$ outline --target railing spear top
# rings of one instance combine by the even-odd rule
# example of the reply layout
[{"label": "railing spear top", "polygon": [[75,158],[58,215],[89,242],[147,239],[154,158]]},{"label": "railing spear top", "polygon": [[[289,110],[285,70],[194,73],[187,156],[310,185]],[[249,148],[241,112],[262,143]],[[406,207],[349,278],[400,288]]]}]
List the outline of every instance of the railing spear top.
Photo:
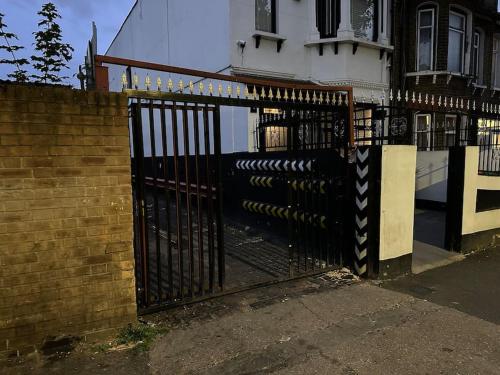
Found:
[{"label": "railing spear top", "polygon": [[128,87],[128,83],[127,76],[125,72],[124,71],[121,77],[122,87],[124,89],[126,89]]}]

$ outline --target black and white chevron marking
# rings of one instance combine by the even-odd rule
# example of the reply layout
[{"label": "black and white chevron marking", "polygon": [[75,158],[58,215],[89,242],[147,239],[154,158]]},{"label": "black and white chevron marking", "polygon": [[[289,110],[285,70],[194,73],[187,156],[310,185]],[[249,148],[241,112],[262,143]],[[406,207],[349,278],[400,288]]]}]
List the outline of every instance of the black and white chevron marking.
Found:
[{"label": "black and white chevron marking", "polygon": [[236,168],[240,170],[257,171],[265,171],[286,172],[290,171],[297,172],[311,172],[313,168],[314,160],[310,159],[286,160],[264,160],[249,159],[245,160],[236,160]]},{"label": "black and white chevron marking", "polygon": [[356,272],[359,276],[363,276],[367,273],[368,261],[368,215],[369,169],[369,148],[358,148],[356,155],[356,187],[355,210],[355,254],[354,265]]}]

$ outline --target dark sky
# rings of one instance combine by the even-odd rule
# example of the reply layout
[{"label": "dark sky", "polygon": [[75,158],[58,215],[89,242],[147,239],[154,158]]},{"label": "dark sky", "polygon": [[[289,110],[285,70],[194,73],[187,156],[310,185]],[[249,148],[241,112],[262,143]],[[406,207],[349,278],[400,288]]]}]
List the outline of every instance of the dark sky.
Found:
[{"label": "dark sky", "polygon": [[[78,65],[83,63],[88,41],[91,35],[91,23],[95,20],[98,31],[98,49],[101,54],[105,52],[131,8],[135,0],[52,0],[62,17],[60,21],[64,41],[70,43],[75,50],[70,69],[63,74],[72,77],[66,82],[78,86],[78,81],[73,76],[78,70]],[[4,23],[8,24],[8,30],[17,34],[20,39],[18,43],[27,48],[19,52],[19,57],[30,57],[33,53],[34,37],[31,33],[36,30],[39,17],[36,13],[40,10],[42,4],[48,2],[43,0],[0,0],[0,12],[5,14]],[[5,79],[12,68],[0,64],[0,79]]]}]

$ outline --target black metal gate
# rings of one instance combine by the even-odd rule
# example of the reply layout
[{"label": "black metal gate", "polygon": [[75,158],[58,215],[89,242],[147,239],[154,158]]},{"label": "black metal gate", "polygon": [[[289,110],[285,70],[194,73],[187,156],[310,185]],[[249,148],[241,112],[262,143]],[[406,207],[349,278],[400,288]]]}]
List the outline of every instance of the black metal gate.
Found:
[{"label": "black metal gate", "polygon": [[[351,203],[348,179],[350,130],[350,91],[342,88],[317,91],[287,85],[280,87],[256,85],[217,86],[218,95],[214,95],[214,84],[205,82],[208,88],[206,93],[202,80],[195,95],[193,82],[185,85],[180,80],[177,93],[169,79],[167,91],[128,89],[132,153],[137,294],[140,310],[144,311],[187,302],[270,282],[324,271],[333,267],[348,264],[352,246]],[[243,110],[245,114],[258,113],[254,130],[254,146],[243,152],[223,152],[224,146],[221,142],[221,113],[229,107]],[[237,126],[251,126],[250,121]]]}]

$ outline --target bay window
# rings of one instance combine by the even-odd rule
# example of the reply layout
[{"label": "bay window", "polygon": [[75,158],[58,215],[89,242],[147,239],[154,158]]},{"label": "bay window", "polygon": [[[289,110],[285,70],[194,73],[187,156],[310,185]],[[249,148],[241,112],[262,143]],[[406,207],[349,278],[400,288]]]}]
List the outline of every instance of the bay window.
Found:
[{"label": "bay window", "polygon": [[434,51],[435,29],[436,8],[423,8],[418,10],[417,31],[417,71],[434,70]]},{"label": "bay window", "polygon": [[377,20],[378,16],[377,0],[351,0],[351,20],[355,38],[356,37],[372,41],[376,41],[378,37],[378,29],[377,31],[378,24]]},{"label": "bay window", "polygon": [[450,11],[449,16],[449,26],[448,49],[448,71],[460,73],[464,73],[465,42],[465,37],[466,17],[462,14],[454,11]]},{"label": "bay window", "polygon": [[255,26],[256,30],[261,31],[272,33],[277,33],[276,20],[276,0],[255,0]]}]

